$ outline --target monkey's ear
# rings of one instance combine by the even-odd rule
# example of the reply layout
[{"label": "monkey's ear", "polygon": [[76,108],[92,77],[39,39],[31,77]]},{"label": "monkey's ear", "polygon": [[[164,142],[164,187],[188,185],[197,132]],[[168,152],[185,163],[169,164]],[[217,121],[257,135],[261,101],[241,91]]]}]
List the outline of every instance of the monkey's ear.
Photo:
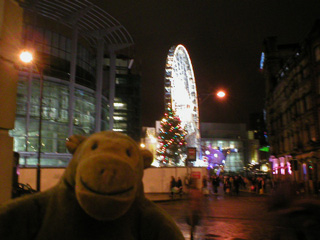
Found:
[{"label": "monkey's ear", "polygon": [[86,138],[87,137],[80,135],[72,135],[71,137],[67,138],[66,145],[66,146],[68,150],[71,154],[75,154],[74,153],[82,141],[83,142]]},{"label": "monkey's ear", "polygon": [[153,155],[150,151],[146,149],[141,149],[143,150],[140,150],[144,163],[144,169],[145,169],[151,166],[151,165],[153,161]]}]

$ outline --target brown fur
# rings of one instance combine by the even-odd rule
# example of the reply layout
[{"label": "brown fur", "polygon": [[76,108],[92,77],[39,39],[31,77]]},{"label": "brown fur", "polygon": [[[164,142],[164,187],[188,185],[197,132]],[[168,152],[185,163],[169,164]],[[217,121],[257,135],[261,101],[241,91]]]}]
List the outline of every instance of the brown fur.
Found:
[{"label": "brown fur", "polygon": [[66,144],[73,157],[67,168],[60,182],[50,190],[12,201],[0,207],[0,239],[80,239],[183,239],[182,234],[170,216],[144,197],[142,180],[144,168],[149,167],[153,158],[149,151],[139,149],[138,145],[129,137],[119,133],[106,131],[93,134],[87,138],[82,136],[72,136]]}]

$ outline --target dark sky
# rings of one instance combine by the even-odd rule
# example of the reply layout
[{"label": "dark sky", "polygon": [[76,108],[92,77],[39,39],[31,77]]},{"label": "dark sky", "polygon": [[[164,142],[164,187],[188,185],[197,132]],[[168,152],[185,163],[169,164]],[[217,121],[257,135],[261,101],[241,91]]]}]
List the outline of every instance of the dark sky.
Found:
[{"label": "dark sky", "polygon": [[228,92],[228,98],[222,102],[210,97],[200,103],[199,109],[200,115],[200,122],[243,122],[248,123],[250,113],[262,110],[264,102],[264,81],[259,69],[263,38],[270,36],[278,36],[279,44],[301,42],[312,27],[316,18],[320,18],[320,0],[120,0],[118,1],[99,1],[109,14],[116,18],[131,34],[135,42],[135,49],[136,63],[140,66],[142,77],[142,126],[154,126],[154,122],[162,118],[164,111],[164,69],[168,50],[173,45],[182,44],[187,48],[192,62],[199,96],[212,91],[223,88]]}]

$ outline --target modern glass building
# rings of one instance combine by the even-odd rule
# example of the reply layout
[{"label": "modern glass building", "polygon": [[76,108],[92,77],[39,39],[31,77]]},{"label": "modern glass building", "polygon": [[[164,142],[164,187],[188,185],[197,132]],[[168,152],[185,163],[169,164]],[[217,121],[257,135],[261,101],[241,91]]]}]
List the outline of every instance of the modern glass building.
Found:
[{"label": "modern glass building", "polygon": [[244,167],[253,162],[258,162],[258,155],[257,157],[258,146],[252,145],[257,142],[248,136],[248,132],[246,128],[246,124],[240,123],[235,124],[229,123],[205,123],[201,123],[201,148],[202,156],[208,163],[209,168],[215,169],[218,171],[222,171],[232,173],[244,171]]},{"label": "modern glass building", "polygon": [[202,155],[208,162],[209,168],[219,168],[220,166],[224,166],[224,170],[228,172],[238,172],[243,170],[244,164],[244,145],[243,141],[236,139],[226,139],[220,138],[222,139],[202,139],[201,144],[202,142],[202,148],[203,150]]},{"label": "modern glass building", "polygon": [[[132,137],[135,141],[140,142],[141,136],[141,117],[140,93],[141,95],[140,86],[140,76],[136,74],[131,74],[130,67],[131,62],[132,64],[132,59],[116,59],[122,61],[122,66],[125,65],[126,67],[122,67],[121,71],[117,72],[116,76],[115,93],[114,112],[113,116],[114,122],[113,130],[122,132]],[[127,67],[127,63],[130,65]],[[119,69],[119,67],[116,68]]]},{"label": "modern glass building", "polygon": [[[65,147],[65,142],[68,137],[74,134],[88,135],[96,131],[107,130],[122,131],[139,141],[140,131],[140,77],[132,73],[133,58],[130,53],[133,43],[132,37],[120,23],[102,9],[86,0],[72,1],[58,1],[41,0],[37,1],[17,1],[24,10],[23,25],[23,45],[25,49],[32,50],[35,57],[33,64],[20,66],[19,75],[15,129],[10,133],[14,138],[14,150],[20,154],[20,166],[25,167],[31,167],[37,164],[39,148],[39,125],[41,121],[41,167],[65,167],[71,157]],[[40,104],[42,100],[42,114],[40,110]]]}]

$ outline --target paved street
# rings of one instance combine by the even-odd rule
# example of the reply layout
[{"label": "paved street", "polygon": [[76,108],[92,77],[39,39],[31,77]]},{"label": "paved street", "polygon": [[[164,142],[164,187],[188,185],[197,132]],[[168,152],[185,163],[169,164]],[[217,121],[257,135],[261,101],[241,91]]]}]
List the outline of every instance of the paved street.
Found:
[{"label": "paved street", "polygon": [[[239,196],[223,196],[225,195],[211,196],[207,197],[204,201],[203,208],[203,219],[201,226],[197,227],[195,237],[194,239],[213,239],[218,240],[222,239],[239,240],[245,239],[250,240],[270,240],[275,230],[275,217],[267,211],[267,196],[261,196],[244,192],[240,192]],[[163,208],[173,217],[183,233],[186,239],[190,239],[190,227],[186,223],[185,211],[188,207],[188,200],[180,200],[182,201],[160,202],[156,203]]]}]

